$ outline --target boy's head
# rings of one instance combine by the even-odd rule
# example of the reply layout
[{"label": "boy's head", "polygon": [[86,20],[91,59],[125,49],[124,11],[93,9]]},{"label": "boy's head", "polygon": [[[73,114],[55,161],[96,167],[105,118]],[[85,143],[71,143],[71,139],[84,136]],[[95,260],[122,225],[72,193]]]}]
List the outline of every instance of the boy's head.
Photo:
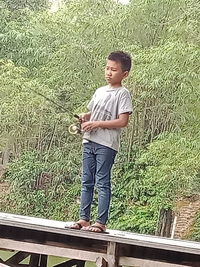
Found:
[{"label": "boy's head", "polygon": [[131,58],[129,54],[122,51],[115,51],[117,52],[113,52],[108,56],[105,71],[105,77],[109,85],[113,87],[117,87],[121,86],[121,83],[123,79],[127,77],[131,68]]},{"label": "boy's head", "polygon": [[129,72],[131,68],[131,58],[129,54],[125,52],[121,51],[116,51],[111,53],[110,53],[107,59],[113,61],[117,62],[121,64],[121,67],[123,72],[127,71]]}]

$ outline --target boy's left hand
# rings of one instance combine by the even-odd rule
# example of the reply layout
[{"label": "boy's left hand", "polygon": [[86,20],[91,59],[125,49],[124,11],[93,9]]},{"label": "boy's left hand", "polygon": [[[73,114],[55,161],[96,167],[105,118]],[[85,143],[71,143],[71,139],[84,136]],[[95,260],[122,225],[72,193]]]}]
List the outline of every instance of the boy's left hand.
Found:
[{"label": "boy's left hand", "polygon": [[81,125],[82,130],[85,131],[92,131],[92,130],[100,127],[100,122],[98,121],[90,121],[86,122],[83,122]]}]

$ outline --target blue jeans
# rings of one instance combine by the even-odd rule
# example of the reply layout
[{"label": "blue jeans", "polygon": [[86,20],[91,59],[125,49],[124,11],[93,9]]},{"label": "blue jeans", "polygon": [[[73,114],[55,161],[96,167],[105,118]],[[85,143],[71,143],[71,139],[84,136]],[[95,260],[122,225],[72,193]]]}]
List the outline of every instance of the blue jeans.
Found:
[{"label": "blue jeans", "polygon": [[108,219],[108,215],[110,203],[111,195],[111,171],[117,151],[110,148],[90,141],[90,142],[84,144],[83,155],[83,164],[82,181],[81,196],[80,219],[88,221],[90,220],[90,216],[91,206],[93,199],[94,187],[96,186],[98,193],[98,217],[95,221],[105,225]]}]

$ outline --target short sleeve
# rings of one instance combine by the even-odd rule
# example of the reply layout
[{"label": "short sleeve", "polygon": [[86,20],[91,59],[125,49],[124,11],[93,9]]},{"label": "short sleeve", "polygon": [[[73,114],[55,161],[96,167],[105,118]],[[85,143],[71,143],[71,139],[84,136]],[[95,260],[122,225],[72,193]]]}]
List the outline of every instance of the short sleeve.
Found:
[{"label": "short sleeve", "polygon": [[88,104],[87,107],[88,110],[91,111],[94,105],[95,93],[92,97],[92,98]]},{"label": "short sleeve", "polygon": [[125,91],[121,97],[119,101],[118,111],[118,115],[125,113],[127,113],[131,114],[133,110],[131,97],[129,92],[127,91]]}]

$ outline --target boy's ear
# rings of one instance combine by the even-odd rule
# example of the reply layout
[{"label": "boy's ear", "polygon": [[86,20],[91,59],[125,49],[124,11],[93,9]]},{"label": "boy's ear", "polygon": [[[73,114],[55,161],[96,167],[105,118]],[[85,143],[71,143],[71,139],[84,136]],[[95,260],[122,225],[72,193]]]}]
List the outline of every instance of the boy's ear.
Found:
[{"label": "boy's ear", "polygon": [[129,71],[125,71],[124,74],[124,78],[125,78],[129,75]]}]

